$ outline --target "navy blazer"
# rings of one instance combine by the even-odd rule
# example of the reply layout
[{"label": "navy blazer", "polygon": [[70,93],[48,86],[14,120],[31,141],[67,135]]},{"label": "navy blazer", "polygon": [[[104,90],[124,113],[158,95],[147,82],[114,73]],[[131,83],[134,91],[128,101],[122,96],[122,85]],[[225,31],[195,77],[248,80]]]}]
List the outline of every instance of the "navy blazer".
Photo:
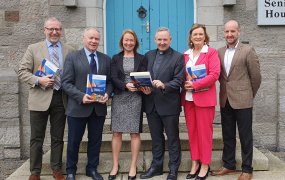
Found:
[{"label": "navy blazer", "polygon": [[[119,53],[113,56],[111,63],[111,77],[114,88],[114,92],[115,94],[120,92],[123,91],[127,90],[125,86],[126,86],[125,77],[125,73],[123,67],[123,59],[124,53],[122,52]],[[133,72],[142,72],[147,70],[147,61],[145,60],[143,55],[136,53],[134,53],[134,68]]]},{"label": "navy blazer", "polygon": [[155,105],[157,113],[162,116],[169,115],[175,115],[181,113],[180,88],[184,84],[185,76],[185,69],[184,56],[180,53],[176,51],[169,47],[169,48],[166,52],[165,56],[158,70],[156,79],[154,79],[153,74],[153,70],[152,72],[154,62],[156,57],[157,49],[152,50],[145,54],[145,58],[148,62],[148,66],[147,70],[151,72],[152,80],[160,80],[163,84],[164,82],[165,89],[163,90],[155,88],[149,95],[144,96],[145,107],[145,111],[148,115],[152,111]]},{"label": "navy blazer", "polygon": [[[85,117],[89,117],[94,108],[97,116],[105,116],[107,113],[107,105],[96,102],[88,104],[83,104],[82,102],[83,98],[86,93],[87,74],[93,74],[91,69],[87,58],[84,49],[80,50],[67,55],[66,57],[62,79],[62,85],[63,89],[68,95],[68,101],[66,109],[66,115],[71,117],[80,118]],[[107,75],[106,86],[106,92],[110,98],[113,90],[110,73],[110,65],[111,61],[110,57],[104,54],[97,51],[98,62],[99,66],[98,75]]]}]

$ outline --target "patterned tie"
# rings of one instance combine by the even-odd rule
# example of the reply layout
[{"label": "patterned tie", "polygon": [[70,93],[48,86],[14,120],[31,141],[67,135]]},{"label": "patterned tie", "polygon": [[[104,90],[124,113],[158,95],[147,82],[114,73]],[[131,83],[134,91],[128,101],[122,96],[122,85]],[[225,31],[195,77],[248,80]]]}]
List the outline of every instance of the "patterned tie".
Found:
[{"label": "patterned tie", "polygon": [[89,55],[91,58],[90,67],[93,73],[93,74],[97,74],[97,67],[96,62],[94,56],[96,55],[92,53]]},{"label": "patterned tie", "polygon": [[[58,52],[56,48],[56,45],[53,45],[54,49],[53,50],[53,62],[55,66],[59,69],[59,59]],[[58,70],[58,73],[54,75],[54,88],[55,90],[59,90],[61,86],[60,78],[60,74]]]}]

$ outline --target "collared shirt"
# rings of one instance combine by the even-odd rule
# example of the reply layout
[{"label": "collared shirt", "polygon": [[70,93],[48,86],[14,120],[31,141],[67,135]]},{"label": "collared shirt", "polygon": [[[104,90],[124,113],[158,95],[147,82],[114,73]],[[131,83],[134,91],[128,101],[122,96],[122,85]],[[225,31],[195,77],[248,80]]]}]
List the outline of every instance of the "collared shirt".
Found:
[{"label": "collared shirt", "polygon": [[[189,59],[186,65],[186,70],[187,72],[187,68],[190,67],[195,66],[196,63],[201,53],[207,53],[208,51],[208,46],[206,45],[204,45],[201,50],[200,53],[198,53],[194,58],[193,50],[194,52],[194,49],[190,49],[185,52],[184,54],[188,54],[189,58]],[[192,92],[186,91],[186,94],[185,99],[188,101],[193,101],[193,99]]]},{"label": "collared shirt", "polygon": [[[91,54],[93,54],[89,51],[84,47],[85,53],[87,57],[87,58],[90,65],[91,59],[90,53]],[[99,70],[99,64],[97,55],[97,51],[96,51],[93,53],[95,55],[94,58],[96,62],[97,68],[97,73]]]},{"label": "collared shirt", "polygon": [[235,52],[238,45],[239,41],[238,41],[234,48],[231,49],[227,47],[225,53],[224,60],[224,64],[227,75],[228,76],[230,69],[233,57],[234,57]]},{"label": "collared shirt", "polygon": [[[58,51],[59,63],[59,70],[61,76],[62,74],[62,63],[63,65],[62,56],[62,47],[60,41],[56,44],[57,53]],[[54,50],[53,44],[46,39],[46,41],[48,49],[50,60],[52,63],[53,61],[53,48]]]}]

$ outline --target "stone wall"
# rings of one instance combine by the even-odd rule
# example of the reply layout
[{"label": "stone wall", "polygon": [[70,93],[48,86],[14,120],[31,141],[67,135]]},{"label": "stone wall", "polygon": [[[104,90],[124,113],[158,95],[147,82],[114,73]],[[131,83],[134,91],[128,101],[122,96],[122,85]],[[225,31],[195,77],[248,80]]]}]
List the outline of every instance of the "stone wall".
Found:
[{"label": "stone wall", "polygon": [[285,152],[285,113],[285,67],[282,67],[281,71],[278,74],[278,93],[279,97],[278,104],[278,114],[277,131],[277,150],[280,151]]},{"label": "stone wall", "polygon": [[[0,159],[5,158],[10,158],[29,157],[29,138],[30,134],[29,115],[27,108],[28,86],[18,82],[16,70],[18,69],[19,63],[29,44],[35,43],[44,40],[43,28],[44,20],[49,17],[54,16],[58,18],[62,23],[64,29],[62,35],[62,40],[77,49],[83,48],[82,37],[82,33],[85,28],[93,26],[99,29],[101,33],[101,39],[99,50],[104,52],[104,24],[103,17],[105,0],[75,0],[77,3],[77,7],[66,7],[65,4],[69,0],[2,0],[0,4],[0,110]],[[285,45],[284,26],[257,26],[257,0],[196,0],[196,23],[205,24],[211,39],[210,45],[214,48],[218,48],[224,46],[225,42],[223,34],[223,27],[224,23],[231,19],[235,19],[240,22],[242,31],[241,37],[241,41],[245,41],[255,47],[260,60],[262,75],[262,85],[255,99],[253,128],[254,130],[254,144],[255,146],[268,148],[272,150],[285,150],[284,141],[285,124],[284,101],[284,87]],[[49,132],[47,130],[44,150],[48,150],[50,142]],[[217,113],[215,123],[219,123],[219,113]],[[224,6],[225,2],[234,5]],[[219,106],[215,109],[219,112]]]},{"label": "stone wall", "polygon": [[20,159],[20,130],[19,109],[19,92],[18,79],[15,71],[9,68],[0,68],[0,159]]}]

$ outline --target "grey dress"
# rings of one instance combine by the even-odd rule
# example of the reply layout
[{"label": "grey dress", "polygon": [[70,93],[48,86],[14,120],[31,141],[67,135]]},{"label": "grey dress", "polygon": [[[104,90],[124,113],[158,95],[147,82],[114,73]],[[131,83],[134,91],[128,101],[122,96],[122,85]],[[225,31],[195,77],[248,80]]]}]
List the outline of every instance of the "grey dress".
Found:
[{"label": "grey dress", "polygon": [[[127,91],[122,91],[122,92],[115,94],[114,95],[112,100],[111,115],[111,131],[114,132],[141,133],[141,117],[142,99],[141,95],[135,92]],[[134,58],[124,57],[123,60],[123,67],[125,74],[125,82],[127,83],[131,83],[130,75],[131,74],[129,73],[134,71]]]}]

